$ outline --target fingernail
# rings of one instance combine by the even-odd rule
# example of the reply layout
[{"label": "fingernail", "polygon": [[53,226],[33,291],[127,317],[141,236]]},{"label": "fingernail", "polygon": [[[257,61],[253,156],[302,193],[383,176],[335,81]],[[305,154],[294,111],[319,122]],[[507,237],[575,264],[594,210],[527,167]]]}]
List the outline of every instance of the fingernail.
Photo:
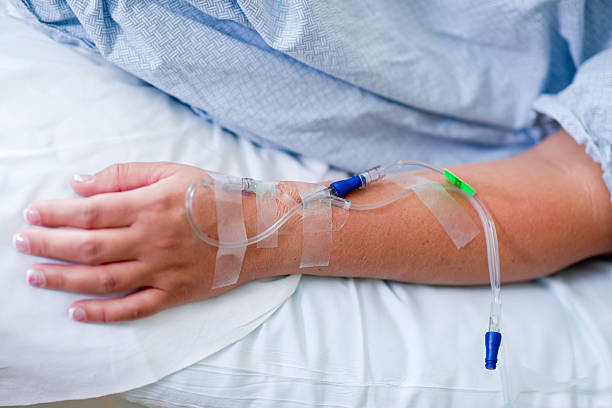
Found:
[{"label": "fingernail", "polygon": [[86,313],[84,309],[79,307],[70,307],[68,311],[69,316],[72,320],[79,321],[85,321],[86,317]]},{"label": "fingernail", "polygon": [[19,251],[23,253],[28,254],[30,253],[30,246],[29,239],[25,236],[21,234],[18,233],[13,236],[13,246]]},{"label": "fingernail", "polygon": [[28,222],[33,225],[39,225],[41,224],[41,220],[39,211],[35,209],[27,208],[23,210],[23,213],[24,219]]},{"label": "fingernail", "polygon": [[26,274],[27,282],[31,285],[36,287],[40,287],[44,286],[46,280],[43,272],[39,270],[31,269],[27,269]]},{"label": "fingernail", "polygon": [[94,180],[95,176],[87,174],[76,174],[73,176],[73,180],[77,182],[84,183],[92,183]]}]

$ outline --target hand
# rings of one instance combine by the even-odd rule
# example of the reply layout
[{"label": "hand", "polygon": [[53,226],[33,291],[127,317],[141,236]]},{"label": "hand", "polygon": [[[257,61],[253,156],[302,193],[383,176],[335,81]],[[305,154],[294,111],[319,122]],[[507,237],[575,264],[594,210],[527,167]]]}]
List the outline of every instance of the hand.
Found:
[{"label": "hand", "polygon": [[[242,274],[236,285],[211,290],[217,248],[204,243],[192,231],[185,216],[184,199],[186,190],[192,182],[207,175],[203,171],[194,167],[167,163],[131,163],[113,165],[93,176],[76,176],[72,182],[73,189],[84,198],[36,202],[27,207],[25,215],[30,224],[48,227],[76,227],[71,229],[61,228],[27,228],[14,235],[17,249],[25,253],[72,262],[70,265],[43,263],[33,265],[28,271],[28,283],[41,288],[95,294],[111,294],[131,291],[127,295],[117,298],[81,300],[72,304],[69,310],[73,319],[88,322],[109,322],[138,319],[177,305],[221,294],[249,280],[247,274]],[[202,218],[216,219],[214,200],[212,204],[203,209]]]}]

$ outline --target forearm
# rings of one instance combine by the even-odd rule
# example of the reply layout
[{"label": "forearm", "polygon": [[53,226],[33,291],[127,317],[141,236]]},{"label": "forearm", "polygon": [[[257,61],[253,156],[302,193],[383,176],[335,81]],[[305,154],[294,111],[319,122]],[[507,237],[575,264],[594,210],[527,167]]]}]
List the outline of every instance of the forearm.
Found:
[{"label": "forearm", "polygon": [[[217,248],[202,241],[192,230],[185,215],[185,192],[190,184],[207,174],[195,167],[166,163],[129,163],[111,166],[94,175],[76,177],[73,182],[74,191],[86,198],[45,201],[30,204],[24,213],[30,223],[43,228],[24,228],[13,237],[17,249],[27,254],[67,261],[72,264],[38,263],[30,266],[27,282],[41,288],[93,294],[130,293],[117,298],[80,300],[71,305],[71,317],[78,321],[99,322],[129,320],[150,315],[179,304],[219,295],[243,283],[262,277],[298,273],[334,276],[366,277],[438,284],[474,284],[488,282],[484,237],[482,233],[460,250],[456,248],[436,219],[413,194],[384,207],[369,211],[352,211],[344,227],[334,232],[329,267],[299,269],[302,252],[302,220],[295,216],[279,232],[277,248],[259,248],[255,245],[248,246],[238,282],[232,285],[214,288]],[[612,252],[612,213],[609,194],[602,181],[601,170],[567,134],[559,132],[522,156],[495,162],[457,166],[452,169],[473,186],[493,216],[498,231],[502,280],[507,281],[525,280],[545,275],[590,256]],[[212,235],[218,230],[215,195],[202,191],[197,197],[196,220]],[[348,198],[354,202],[373,202],[400,187],[384,181],[352,193]],[[247,236],[256,235],[258,218],[256,195],[242,195],[243,215]],[[287,182],[276,186],[299,200],[295,183]],[[463,201],[462,206],[479,223],[471,207]]]},{"label": "forearm", "polygon": [[[608,252],[612,249],[612,215],[609,194],[602,181],[600,168],[565,132],[559,132],[529,151],[513,158],[487,163],[475,163],[452,167],[454,171],[474,187],[493,216],[498,231],[502,279],[507,282],[532,279],[549,274],[583,259]],[[413,194],[388,206],[373,211],[352,211],[344,227],[334,232],[330,263],[328,267],[298,269],[301,250],[301,230],[296,225],[288,235],[281,236],[280,256],[269,253],[257,274],[307,273],[317,275],[379,278],[410,282],[441,284],[475,284],[488,282],[488,274],[484,235],[480,234],[463,248],[458,250],[435,218]],[[385,182],[354,192],[347,198],[357,202],[373,202],[397,187]],[[480,228],[480,222],[475,212],[467,202],[462,202],[463,209],[469,213]]]}]

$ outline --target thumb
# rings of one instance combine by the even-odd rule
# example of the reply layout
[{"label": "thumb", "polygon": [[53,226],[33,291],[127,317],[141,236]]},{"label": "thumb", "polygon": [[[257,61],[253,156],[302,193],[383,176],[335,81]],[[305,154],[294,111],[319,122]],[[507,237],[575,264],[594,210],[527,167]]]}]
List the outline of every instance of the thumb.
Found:
[{"label": "thumb", "polygon": [[94,175],[84,174],[77,174],[73,176],[72,185],[73,189],[79,194],[83,196],[91,196],[96,194],[125,191],[147,186],[154,183],[167,176],[168,171],[174,167],[171,163],[145,163],[136,162],[132,163],[121,163],[112,165],[99,172]]}]

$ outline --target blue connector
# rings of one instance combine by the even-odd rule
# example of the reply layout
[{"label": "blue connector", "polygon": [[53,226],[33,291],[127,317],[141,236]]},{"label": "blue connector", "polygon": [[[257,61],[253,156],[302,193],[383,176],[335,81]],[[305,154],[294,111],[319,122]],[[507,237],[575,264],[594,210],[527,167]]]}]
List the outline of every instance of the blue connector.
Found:
[{"label": "blue connector", "polygon": [[352,191],[362,187],[363,183],[362,179],[360,175],[357,175],[350,178],[343,180],[341,180],[331,183],[329,187],[332,194],[338,197],[343,197]]},{"label": "blue connector", "polygon": [[330,184],[329,189],[332,195],[342,198],[343,197],[352,191],[366,186],[372,183],[377,182],[383,179],[385,175],[384,169],[380,166],[377,166],[344,180],[340,180]]},{"label": "blue connector", "polygon": [[498,355],[499,350],[502,336],[500,332],[492,331],[488,331],[485,336],[485,345],[486,351],[485,364],[485,368],[489,370],[495,370],[497,365]]}]

